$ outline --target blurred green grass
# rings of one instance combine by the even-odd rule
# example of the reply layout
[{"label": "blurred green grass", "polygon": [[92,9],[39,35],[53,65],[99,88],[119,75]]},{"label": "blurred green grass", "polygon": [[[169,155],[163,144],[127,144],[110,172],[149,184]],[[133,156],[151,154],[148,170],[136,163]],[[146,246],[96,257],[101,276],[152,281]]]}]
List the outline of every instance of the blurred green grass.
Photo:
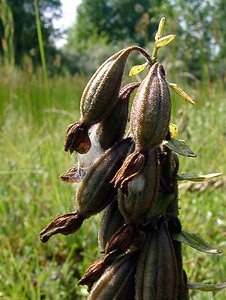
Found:
[{"label": "blurred green grass", "polygon": [[[97,246],[97,232],[99,216],[85,221],[84,225],[76,234],[66,237],[57,235],[44,245],[39,241],[39,232],[57,215],[74,210],[74,193],[73,188],[59,180],[59,175],[73,165],[75,158],[63,151],[63,141],[67,125],[79,118],[79,100],[87,79],[76,77],[56,77],[43,84],[39,74],[14,73],[9,76],[1,77],[0,94],[0,155],[1,159],[0,176],[0,216],[1,222],[0,255],[0,299],[83,299],[87,289],[77,286],[77,282],[89,263],[100,256],[100,250]],[[173,95],[173,114],[172,121],[180,124],[179,138],[187,140],[194,151],[199,154],[197,158],[180,158],[180,172],[194,172],[200,173],[223,172],[226,159],[225,138],[226,132],[225,123],[226,107],[223,96],[224,91],[220,84],[203,83],[197,82],[194,88],[185,85],[185,89],[197,98],[197,105],[192,107]],[[225,177],[221,177],[218,189],[212,183],[205,191],[193,190],[190,183],[183,182],[180,186],[180,214],[184,230],[200,234],[215,247],[226,248],[223,234],[225,223],[225,198],[222,183]],[[215,283],[224,281],[226,264],[224,255],[214,256],[203,254],[184,245],[184,261],[189,280]],[[216,294],[195,291],[191,293],[191,300],[225,299],[222,291]]]}]

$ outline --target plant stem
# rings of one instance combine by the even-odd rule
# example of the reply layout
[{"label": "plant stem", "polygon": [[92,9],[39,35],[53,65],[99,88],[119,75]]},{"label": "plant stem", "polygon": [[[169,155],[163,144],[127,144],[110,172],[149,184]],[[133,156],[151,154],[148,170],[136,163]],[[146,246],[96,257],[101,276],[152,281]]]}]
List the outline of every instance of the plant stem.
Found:
[{"label": "plant stem", "polygon": [[38,4],[38,1],[36,0],[34,0],[35,13],[36,19],[36,23],[37,31],[39,46],[41,60],[42,66],[43,78],[46,85],[47,83],[47,73],[46,62],[44,48],[42,35],[40,19]]}]

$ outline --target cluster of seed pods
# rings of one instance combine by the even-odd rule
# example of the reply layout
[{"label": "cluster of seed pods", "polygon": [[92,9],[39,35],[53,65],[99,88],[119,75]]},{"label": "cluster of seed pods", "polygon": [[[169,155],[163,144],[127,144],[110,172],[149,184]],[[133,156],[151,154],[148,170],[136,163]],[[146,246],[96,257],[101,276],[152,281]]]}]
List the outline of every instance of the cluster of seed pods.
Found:
[{"label": "cluster of seed pods", "polygon": [[[144,49],[137,46],[132,46],[118,52],[105,61],[91,78],[82,94],[80,110],[81,116],[79,121],[70,125],[66,133],[65,144],[65,151],[76,152],[78,156],[78,163],[61,176],[62,180],[68,182],[80,182],[75,197],[76,211],[55,218],[40,234],[41,242],[47,242],[50,237],[58,233],[66,235],[76,232],[81,227],[84,220],[104,210],[99,229],[99,245],[104,254],[89,266],[79,284],[88,286],[89,294],[88,299],[112,299],[163,300],[188,299],[186,284],[186,277],[182,267],[180,243],[173,241],[172,234],[182,231],[178,217],[177,173],[178,167],[178,160],[176,155],[161,143],[170,136],[169,127],[171,112],[171,100],[163,66],[157,62],[153,62],[148,54]],[[147,61],[149,68],[147,75],[141,82],[134,82],[121,87],[123,74],[128,55],[134,51],[141,53]],[[136,89],[136,93],[132,105],[131,112],[129,117],[129,106],[131,95]]]}]

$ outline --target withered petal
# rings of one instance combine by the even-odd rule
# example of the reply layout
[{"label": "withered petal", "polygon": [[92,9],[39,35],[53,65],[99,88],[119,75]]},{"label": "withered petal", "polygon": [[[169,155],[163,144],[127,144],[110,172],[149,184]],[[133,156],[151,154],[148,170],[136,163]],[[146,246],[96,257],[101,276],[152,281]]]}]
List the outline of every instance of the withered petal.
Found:
[{"label": "withered petal", "polygon": [[81,285],[87,285],[91,290],[92,285],[97,281],[104,272],[107,267],[103,259],[99,259],[94,262],[88,267],[83,276],[79,281],[78,284]]},{"label": "withered petal", "polygon": [[65,151],[69,151],[71,154],[75,151],[81,154],[84,154],[88,152],[91,146],[91,142],[88,135],[88,131],[89,127],[80,122],[77,122],[70,125],[69,126],[67,130],[64,145],[64,149]]},{"label": "withered petal", "polygon": [[85,174],[88,168],[81,164],[76,164],[75,166],[71,168],[66,172],[61,175],[60,174],[60,179],[65,182],[81,182],[81,181]]},{"label": "withered petal", "polygon": [[78,214],[78,212],[74,212],[70,213],[59,216],[52,221],[47,227],[40,232],[40,238],[43,243],[46,243],[52,235],[59,233],[66,235],[76,232],[81,226],[84,220],[84,217]]},{"label": "withered petal", "polygon": [[115,188],[121,188],[126,195],[127,192],[127,188],[128,182],[132,180],[135,176],[142,172],[143,169],[145,164],[146,157],[146,153],[144,152],[139,151],[135,151],[129,155],[126,159],[121,167],[117,172],[114,177],[111,181],[111,183],[113,183]]}]

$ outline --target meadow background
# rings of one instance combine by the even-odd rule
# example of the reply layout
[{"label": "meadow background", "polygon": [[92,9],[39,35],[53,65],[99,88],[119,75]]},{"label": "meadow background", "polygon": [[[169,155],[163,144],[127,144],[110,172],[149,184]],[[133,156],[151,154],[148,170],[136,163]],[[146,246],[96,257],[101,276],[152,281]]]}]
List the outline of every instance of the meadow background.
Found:
[{"label": "meadow background", "polygon": [[[100,216],[88,219],[76,234],[67,237],[59,235],[52,238],[48,243],[43,245],[39,239],[39,232],[57,215],[74,210],[74,188],[70,185],[60,181],[59,176],[76,162],[76,157],[63,151],[63,142],[67,126],[79,118],[79,103],[82,92],[90,75],[103,60],[122,47],[137,43],[151,51],[153,37],[159,18],[164,14],[167,19],[166,33],[176,33],[178,38],[159,56],[166,70],[168,80],[179,84],[196,100],[196,107],[191,106],[172,93],[173,111],[172,121],[180,126],[178,138],[185,139],[197,154],[198,158],[188,158],[180,157],[180,172],[205,174],[215,172],[225,172],[226,150],[225,144],[226,130],[225,121],[226,109],[225,98],[224,51],[225,23],[226,17],[222,1],[197,1],[197,8],[183,1],[155,1],[93,1],[83,0],[79,6],[75,25],[66,33],[68,38],[66,45],[59,50],[53,45],[58,33],[51,26],[52,15],[46,13],[47,9],[53,14],[60,16],[60,1],[23,1],[15,7],[12,1],[0,0],[0,7],[0,138],[0,295],[0,299],[12,300],[27,299],[86,299],[86,287],[77,287],[77,282],[89,264],[100,256],[100,250],[97,245],[97,230]],[[199,234],[217,248],[226,250],[225,235],[225,174],[215,180],[201,184],[186,182],[180,182],[180,216],[184,230]],[[206,255],[184,245],[183,250],[184,264],[189,280],[207,283],[216,283],[225,281],[226,273],[225,255]],[[191,291],[191,300],[225,299],[224,290],[217,293],[207,292]],[[118,18],[113,18],[110,27],[106,21],[108,11],[103,9],[112,5],[111,9]],[[139,58],[132,56],[125,73],[125,81],[129,70],[135,63],[140,62]],[[125,8],[133,21],[123,23]],[[27,26],[21,26],[21,18]],[[120,7],[121,2],[129,7]],[[94,12],[92,18],[89,12]]]}]

